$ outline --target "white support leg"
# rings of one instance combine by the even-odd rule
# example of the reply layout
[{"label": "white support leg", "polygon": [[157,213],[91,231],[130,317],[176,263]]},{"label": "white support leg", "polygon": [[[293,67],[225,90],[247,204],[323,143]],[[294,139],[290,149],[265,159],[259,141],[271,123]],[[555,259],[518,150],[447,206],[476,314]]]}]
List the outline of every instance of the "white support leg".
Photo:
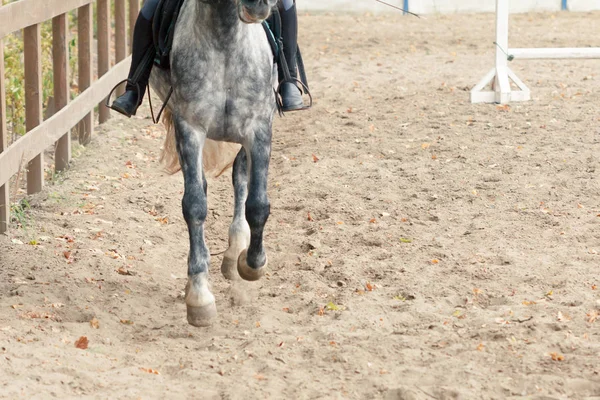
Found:
[{"label": "white support leg", "polygon": [[[496,53],[495,68],[484,77],[471,91],[471,103],[489,103],[493,102],[502,104],[506,104],[512,101],[523,101],[530,100],[530,89],[508,68],[508,57],[506,53],[509,51],[508,42],[509,16],[509,0],[496,0]],[[520,90],[513,91],[510,83],[511,79]],[[492,87],[491,91],[484,90],[490,83]]]}]

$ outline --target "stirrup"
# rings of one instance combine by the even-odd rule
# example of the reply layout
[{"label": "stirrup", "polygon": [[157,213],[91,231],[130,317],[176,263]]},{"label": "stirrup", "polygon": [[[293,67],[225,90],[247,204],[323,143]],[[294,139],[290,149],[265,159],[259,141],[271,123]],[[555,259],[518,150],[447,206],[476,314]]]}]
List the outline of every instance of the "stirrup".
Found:
[{"label": "stirrup", "polygon": [[[277,90],[275,90],[276,99],[278,112],[280,116],[284,116],[284,112],[289,112],[304,111],[312,108],[313,104],[313,99],[309,89],[301,80],[289,77],[291,78],[285,79],[278,84]],[[283,103],[281,93],[281,87],[283,83],[292,83],[297,84],[298,82],[301,86],[300,90],[302,94],[305,94],[309,96],[309,104],[306,106],[297,109],[285,111],[283,109]]]},{"label": "stirrup", "polygon": [[140,82],[134,82],[128,78],[118,83],[110,92],[106,99],[105,105],[106,107],[111,109],[120,113],[121,112],[111,106],[110,101],[113,94],[121,84],[126,83],[133,85],[135,85],[137,90],[137,106],[138,108],[141,104],[141,100],[144,99],[140,97],[140,91],[141,87],[139,83]]}]

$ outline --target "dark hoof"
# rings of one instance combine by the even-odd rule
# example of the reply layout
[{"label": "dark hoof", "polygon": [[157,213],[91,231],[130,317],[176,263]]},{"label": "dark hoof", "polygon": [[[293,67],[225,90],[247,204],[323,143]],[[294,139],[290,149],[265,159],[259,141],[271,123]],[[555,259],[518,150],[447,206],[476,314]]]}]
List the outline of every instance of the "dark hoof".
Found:
[{"label": "dark hoof", "polygon": [[265,272],[268,262],[266,261],[264,265],[260,269],[255,269],[250,267],[247,262],[247,250],[244,250],[240,255],[238,261],[238,272],[242,279],[249,281],[257,281],[264,276]]},{"label": "dark hoof", "polygon": [[131,116],[135,115],[138,107],[138,93],[132,90],[128,90],[114,101],[110,108],[130,118]]},{"label": "dark hoof", "polygon": [[293,111],[303,109],[305,108],[300,89],[294,83],[290,82],[285,82],[281,84],[280,91],[282,103],[282,111]]},{"label": "dark hoof", "polygon": [[217,314],[216,303],[212,303],[205,306],[199,307],[195,307],[187,306],[187,319],[189,324],[198,327],[206,327],[211,326]]}]

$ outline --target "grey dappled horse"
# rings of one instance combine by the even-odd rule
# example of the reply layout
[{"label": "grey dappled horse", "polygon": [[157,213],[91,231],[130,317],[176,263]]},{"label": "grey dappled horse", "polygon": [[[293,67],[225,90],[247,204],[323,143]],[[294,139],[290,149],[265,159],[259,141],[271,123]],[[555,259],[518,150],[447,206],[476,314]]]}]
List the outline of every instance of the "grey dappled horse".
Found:
[{"label": "grey dappled horse", "polygon": [[[229,230],[229,246],[224,255],[222,273],[228,279],[259,280],[264,274],[267,258],[263,244],[263,230],[271,209],[267,195],[267,180],[271,149],[272,125],[276,109],[274,89],[277,82],[277,69],[274,65],[272,51],[260,22],[267,18],[277,0],[185,0],[175,30],[170,72],[155,69],[150,82],[164,100],[171,84],[174,90],[166,114],[169,126],[163,157],[179,163],[184,176],[185,190],[182,202],[183,214],[189,230],[190,250],[188,261],[188,279],[185,296],[188,322],[195,326],[208,326],[216,315],[215,299],[209,288],[208,273],[210,258],[204,235],[204,224],[207,214],[207,184],[205,172],[210,171],[222,172],[233,163],[233,180],[235,201],[234,218]],[[232,153],[231,142],[237,146]]]}]

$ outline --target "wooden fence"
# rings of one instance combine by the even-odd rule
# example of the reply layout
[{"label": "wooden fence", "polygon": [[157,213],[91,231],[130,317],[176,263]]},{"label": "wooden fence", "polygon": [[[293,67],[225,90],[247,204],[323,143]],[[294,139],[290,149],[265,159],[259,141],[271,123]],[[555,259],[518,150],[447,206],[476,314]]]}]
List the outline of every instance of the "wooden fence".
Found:
[{"label": "wooden fence", "polygon": [[[55,145],[55,170],[60,171],[67,167],[71,158],[71,129],[78,126],[79,142],[84,145],[90,143],[94,125],[94,108],[99,105],[99,122],[103,123],[110,118],[109,109],[103,105],[104,100],[114,86],[127,76],[130,63],[127,28],[127,2],[129,7],[129,24],[132,29],[140,8],[140,0],[114,0],[114,44],[116,65],[111,68],[112,21],[111,15],[111,0],[21,0],[0,7],[0,233],[7,231],[10,221],[10,179],[22,170],[26,176],[28,195],[42,190],[44,183],[44,151],[50,146]],[[3,40],[9,33],[23,30],[25,77],[25,104],[26,134],[8,146]],[[40,23],[52,20],[53,82],[54,86],[53,105],[54,115],[44,121],[42,115],[42,60]],[[78,84],[80,93],[74,100],[70,100],[68,76],[68,24],[67,13],[77,9],[78,61]],[[93,64],[94,22],[93,3],[96,3],[96,15],[97,63],[98,79],[94,81]]]}]

